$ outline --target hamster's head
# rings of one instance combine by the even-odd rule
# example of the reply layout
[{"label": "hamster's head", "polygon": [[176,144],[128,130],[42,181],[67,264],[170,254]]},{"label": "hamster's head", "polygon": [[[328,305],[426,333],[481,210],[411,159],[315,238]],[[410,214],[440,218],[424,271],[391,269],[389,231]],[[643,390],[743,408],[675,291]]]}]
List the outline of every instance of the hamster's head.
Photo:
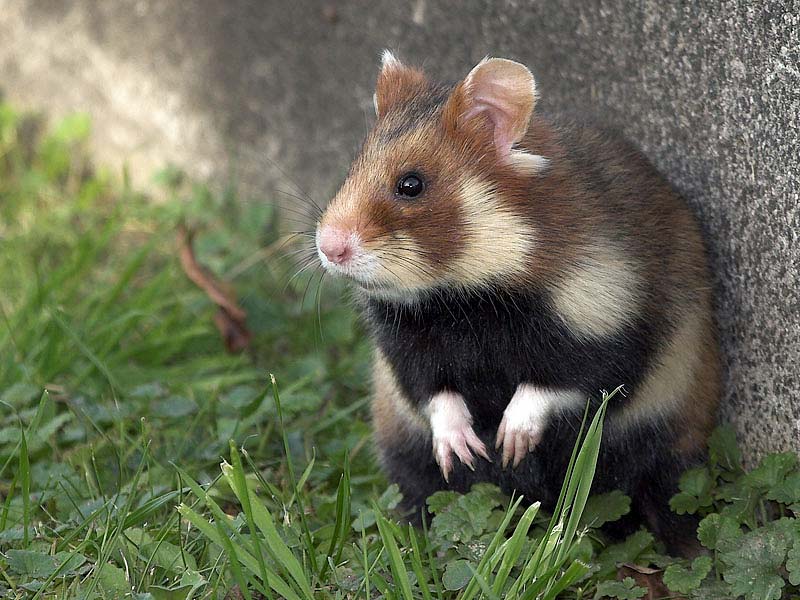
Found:
[{"label": "hamster's head", "polygon": [[533,226],[525,216],[524,202],[531,177],[538,177],[548,164],[545,158],[517,147],[529,128],[536,96],[534,78],[524,65],[505,59],[484,59],[456,86],[434,84],[422,71],[404,65],[385,51],[374,97],[377,119],[338,194],[332,199],[317,226],[316,242],[319,258],[327,271],[350,279],[368,294],[392,301],[413,302],[434,289],[468,290],[512,282],[523,276],[536,238]]}]

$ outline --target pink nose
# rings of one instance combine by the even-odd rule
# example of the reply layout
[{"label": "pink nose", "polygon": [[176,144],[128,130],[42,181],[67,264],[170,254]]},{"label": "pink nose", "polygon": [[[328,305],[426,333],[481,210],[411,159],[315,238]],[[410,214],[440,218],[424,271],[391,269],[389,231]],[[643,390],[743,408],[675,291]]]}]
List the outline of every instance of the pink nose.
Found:
[{"label": "pink nose", "polygon": [[351,236],[342,230],[331,227],[325,227],[320,231],[318,243],[320,250],[330,262],[341,265],[347,263],[351,258],[353,254],[353,246]]}]

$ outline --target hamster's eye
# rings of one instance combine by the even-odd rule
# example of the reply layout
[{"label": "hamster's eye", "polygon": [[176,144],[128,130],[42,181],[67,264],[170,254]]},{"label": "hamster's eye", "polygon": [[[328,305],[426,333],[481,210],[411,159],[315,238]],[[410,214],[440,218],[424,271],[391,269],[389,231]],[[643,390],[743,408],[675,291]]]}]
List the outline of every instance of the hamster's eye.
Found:
[{"label": "hamster's eye", "polygon": [[407,173],[399,178],[396,189],[397,195],[404,198],[413,198],[418,196],[424,191],[424,184],[422,179],[417,173]]}]

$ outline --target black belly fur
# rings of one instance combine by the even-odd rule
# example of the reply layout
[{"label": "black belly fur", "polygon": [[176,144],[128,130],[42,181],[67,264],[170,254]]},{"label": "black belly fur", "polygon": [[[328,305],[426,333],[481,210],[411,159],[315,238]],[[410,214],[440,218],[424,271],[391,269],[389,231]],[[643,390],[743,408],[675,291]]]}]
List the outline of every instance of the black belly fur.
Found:
[{"label": "black belly fur", "polygon": [[[601,392],[624,384],[628,393],[633,394],[666,333],[667,325],[652,319],[638,319],[610,337],[601,339],[582,338],[574,334],[551,309],[544,293],[485,292],[468,296],[434,295],[418,305],[407,306],[371,300],[368,306],[368,319],[376,342],[388,360],[406,396],[415,404],[421,405],[437,392],[448,390],[463,394],[478,426],[496,427],[517,386],[522,383],[559,389],[578,389],[595,402],[601,397]],[[615,409],[625,402],[622,396],[613,402]]]},{"label": "black belly fur", "polygon": [[[415,306],[406,306],[372,300],[367,304],[367,318],[375,341],[387,359],[400,386],[409,400],[420,408],[436,393],[446,389],[463,395],[474,420],[473,428],[489,449],[494,447],[494,437],[505,408],[520,383],[563,389],[580,389],[595,409],[604,391],[625,385],[625,395],[617,395],[610,404],[593,490],[597,493],[620,488],[634,498],[633,512],[614,533],[626,533],[643,519],[668,539],[673,535],[679,540],[691,535],[692,522],[670,513],[666,503],[675,489],[679,474],[699,457],[679,456],[672,450],[674,435],[670,421],[659,418],[641,421],[622,430],[608,426],[636,390],[671,329],[671,324],[656,318],[635,320],[609,338],[593,339],[577,337],[551,309],[545,293],[487,293],[468,296],[436,295]],[[478,458],[474,473],[456,461],[455,469],[446,486],[432,455],[429,438],[409,439],[393,448],[380,448],[383,461],[391,479],[401,485],[407,507],[418,512],[429,494],[444,487],[467,492],[473,483],[487,481],[532,500],[541,500],[546,508],[556,501],[586,407],[578,407],[552,414],[539,445],[514,469],[501,469],[499,453],[492,451],[492,463]]]}]

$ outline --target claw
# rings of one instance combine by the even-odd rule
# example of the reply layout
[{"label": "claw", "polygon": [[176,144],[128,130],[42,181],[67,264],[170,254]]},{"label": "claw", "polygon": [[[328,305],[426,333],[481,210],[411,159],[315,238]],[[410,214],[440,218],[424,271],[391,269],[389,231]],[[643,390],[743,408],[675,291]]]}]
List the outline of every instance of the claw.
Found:
[{"label": "claw", "polygon": [[510,463],[514,469],[519,465],[528,453],[532,452],[540,441],[546,423],[546,419],[549,408],[548,399],[532,386],[526,385],[520,385],[505,411],[497,432],[495,448],[499,450],[502,446],[502,466],[504,470]]},{"label": "claw", "polygon": [[472,419],[462,397],[458,394],[447,392],[443,392],[433,397],[428,408],[431,423],[432,435],[433,453],[445,480],[449,482],[449,477],[453,468],[452,454],[456,455],[461,462],[473,471],[475,470],[475,454],[490,460],[487,450],[482,440],[477,436],[472,428]]}]

